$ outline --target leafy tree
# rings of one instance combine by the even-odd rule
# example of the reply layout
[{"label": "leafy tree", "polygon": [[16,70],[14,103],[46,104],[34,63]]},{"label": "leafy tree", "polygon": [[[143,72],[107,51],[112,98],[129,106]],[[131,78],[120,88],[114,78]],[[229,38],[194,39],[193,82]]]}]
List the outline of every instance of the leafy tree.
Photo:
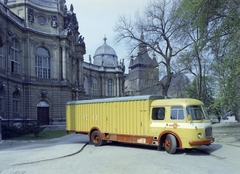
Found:
[{"label": "leafy tree", "polygon": [[[203,79],[203,90],[201,98],[202,98],[202,102],[204,103],[207,108],[209,112],[209,113],[213,113],[218,112],[216,107],[215,106],[213,110],[213,108],[214,98],[213,99],[214,93],[213,84],[214,82],[211,76],[204,76]],[[199,97],[197,92],[199,87],[198,82],[199,80],[197,75],[193,80],[191,84],[187,85],[187,88],[186,88],[188,95],[188,97],[193,98],[194,98],[198,99]]]},{"label": "leafy tree", "polygon": [[[203,55],[208,57],[212,61],[208,62],[209,67],[212,75],[215,79],[215,92],[214,96],[216,97],[215,102],[212,106],[214,108],[222,108],[222,114],[228,109],[233,109],[236,113],[237,109],[237,104],[240,100],[239,96],[237,92],[235,92],[239,90],[239,50],[239,43],[240,15],[240,11],[239,9],[240,1],[238,0],[182,0],[178,12],[180,19],[181,20],[186,23],[193,29],[198,29],[201,43],[199,46],[204,45]],[[190,50],[193,52],[194,49]]]},{"label": "leafy tree", "polygon": [[220,102],[220,105],[222,109],[222,114],[227,111],[226,110],[230,109],[234,111],[236,114],[238,111],[238,104],[240,100],[240,96],[239,92],[238,92],[240,88],[239,84],[240,76],[240,72],[239,47],[238,39],[234,39],[235,41],[234,43],[232,39],[231,41],[227,47],[226,47],[224,52],[225,54],[221,56],[215,58],[216,62],[214,63],[212,67],[214,71],[218,78],[218,84],[217,99],[222,102]]},{"label": "leafy tree", "polygon": [[207,67],[211,64],[211,59],[207,55],[208,49],[207,51],[209,40],[208,35],[205,31],[204,27],[206,22],[204,17],[200,18],[195,15],[201,12],[197,9],[201,8],[202,4],[196,3],[199,1],[185,1],[183,0],[176,13],[178,14],[178,25],[184,26],[180,28],[178,33],[178,37],[187,42],[191,44],[185,52],[181,53],[178,63],[181,64],[182,68],[192,75],[194,76],[194,83],[195,89],[194,93],[194,98],[204,101],[207,100],[205,93],[206,87],[204,83],[204,77],[210,72],[206,71],[210,68]]}]

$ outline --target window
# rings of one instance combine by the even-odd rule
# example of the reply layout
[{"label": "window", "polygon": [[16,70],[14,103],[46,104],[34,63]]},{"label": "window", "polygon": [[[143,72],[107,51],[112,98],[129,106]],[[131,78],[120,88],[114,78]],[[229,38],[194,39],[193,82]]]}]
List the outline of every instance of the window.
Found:
[{"label": "window", "polygon": [[114,81],[112,79],[108,79],[106,82],[106,96],[114,96]]},{"label": "window", "polygon": [[20,45],[19,47],[19,42],[14,38],[13,40],[12,38],[12,43],[10,51],[11,63],[11,72],[16,74],[20,74],[20,57],[19,53],[20,49],[19,51]]},{"label": "window", "polygon": [[[3,41],[3,37],[0,33],[0,69],[5,69],[5,53]],[[1,33],[3,33],[1,29],[0,32]]]},{"label": "window", "polygon": [[0,89],[0,113],[3,113],[4,111],[4,103],[5,105],[4,98],[4,90],[2,89]]},{"label": "window", "polygon": [[190,115],[191,115],[192,120],[198,120],[207,119],[205,112],[205,110],[200,106],[188,106],[187,109],[187,114]]},{"label": "window", "polygon": [[13,95],[12,103],[13,101],[12,105],[13,103],[13,115],[15,116],[19,116],[20,115],[19,112],[20,111],[19,104],[20,96],[19,92],[14,92]]},{"label": "window", "polygon": [[98,83],[97,79],[93,77],[92,80],[92,92],[93,96],[97,96],[98,94]]},{"label": "window", "polygon": [[162,108],[153,108],[152,111],[152,120],[164,120],[165,118],[165,108],[161,107]]},{"label": "window", "polygon": [[46,48],[40,47],[38,49],[37,47],[35,62],[35,69],[36,77],[41,78],[50,78],[50,58],[48,50],[44,49]]},{"label": "window", "polygon": [[89,94],[89,87],[88,82],[88,78],[85,74],[84,76],[84,87],[86,94]]},{"label": "window", "polygon": [[173,106],[171,109],[171,120],[183,120],[184,118],[184,116],[183,107],[179,106]]},{"label": "window", "polygon": [[0,47],[0,67],[1,69],[5,69],[5,57],[4,54],[5,56],[4,48],[5,47]]},{"label": "window", "polygon": [[43,25],[47,23],[47,19],[43,16],[38,16],[38,18],[37,18],[39,23]]}]

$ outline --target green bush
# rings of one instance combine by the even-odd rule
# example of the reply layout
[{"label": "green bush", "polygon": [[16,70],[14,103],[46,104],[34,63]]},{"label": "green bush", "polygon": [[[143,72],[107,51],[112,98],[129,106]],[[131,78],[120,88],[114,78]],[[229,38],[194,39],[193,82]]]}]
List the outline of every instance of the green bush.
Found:
[{"label": "green bush", "polygon": [[38,124],[31,124],[33,125],[29,125],[13,126],[2,126],[2,138],[4,139],[8,139],[16,137],[18,137],[29,134],[33,134],[37,137],[40,132],[44,130],[45,127],[42,127]]}]

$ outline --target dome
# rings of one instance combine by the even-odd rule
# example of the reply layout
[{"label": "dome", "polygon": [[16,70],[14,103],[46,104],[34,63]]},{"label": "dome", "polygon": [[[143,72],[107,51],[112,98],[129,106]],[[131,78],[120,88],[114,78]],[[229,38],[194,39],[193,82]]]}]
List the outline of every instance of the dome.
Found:
[{"label": "dome", "polygon": [[93,64],[100,66],[109,67],[116,67],[118,63],[118,58],[114,49],[106,43],[107,38],[106,37],[102,40],[104,40],[104,44],[101,46],[97,48],[93,57],[94,60]]}]

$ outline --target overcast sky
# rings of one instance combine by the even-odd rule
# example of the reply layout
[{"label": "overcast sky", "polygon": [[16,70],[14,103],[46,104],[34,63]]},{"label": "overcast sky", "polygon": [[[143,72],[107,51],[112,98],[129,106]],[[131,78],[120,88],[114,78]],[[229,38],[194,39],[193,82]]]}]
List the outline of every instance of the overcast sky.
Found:
[{"label": "overcast sky", "polygon": [[147,4],[148,0],[65,0],[69,11],[70,7],[70,4],[73,4],[74,10],[76,14],[78,20],[79,26],[79,30],[80,34],[84,37],[85,45],[86,43],[86,53],[83,59],[88,62],[89,58],[88,59],[89,55],[93,56],[97,48],[103,44],[103,39],[106,34],[107,44],[113,48],[116,52],[119,60],[123,58],[125,59],[125,65],[128,67],[129,58],[127,54],[128,54],[125,47],[124,42],[120,44],[116,44],[116,41],[113,39],[116,37],[116,33],[114,31],[115,23],[117,22],[120,15],[131,15],[132,19],[137,11],[143,11]]}]

